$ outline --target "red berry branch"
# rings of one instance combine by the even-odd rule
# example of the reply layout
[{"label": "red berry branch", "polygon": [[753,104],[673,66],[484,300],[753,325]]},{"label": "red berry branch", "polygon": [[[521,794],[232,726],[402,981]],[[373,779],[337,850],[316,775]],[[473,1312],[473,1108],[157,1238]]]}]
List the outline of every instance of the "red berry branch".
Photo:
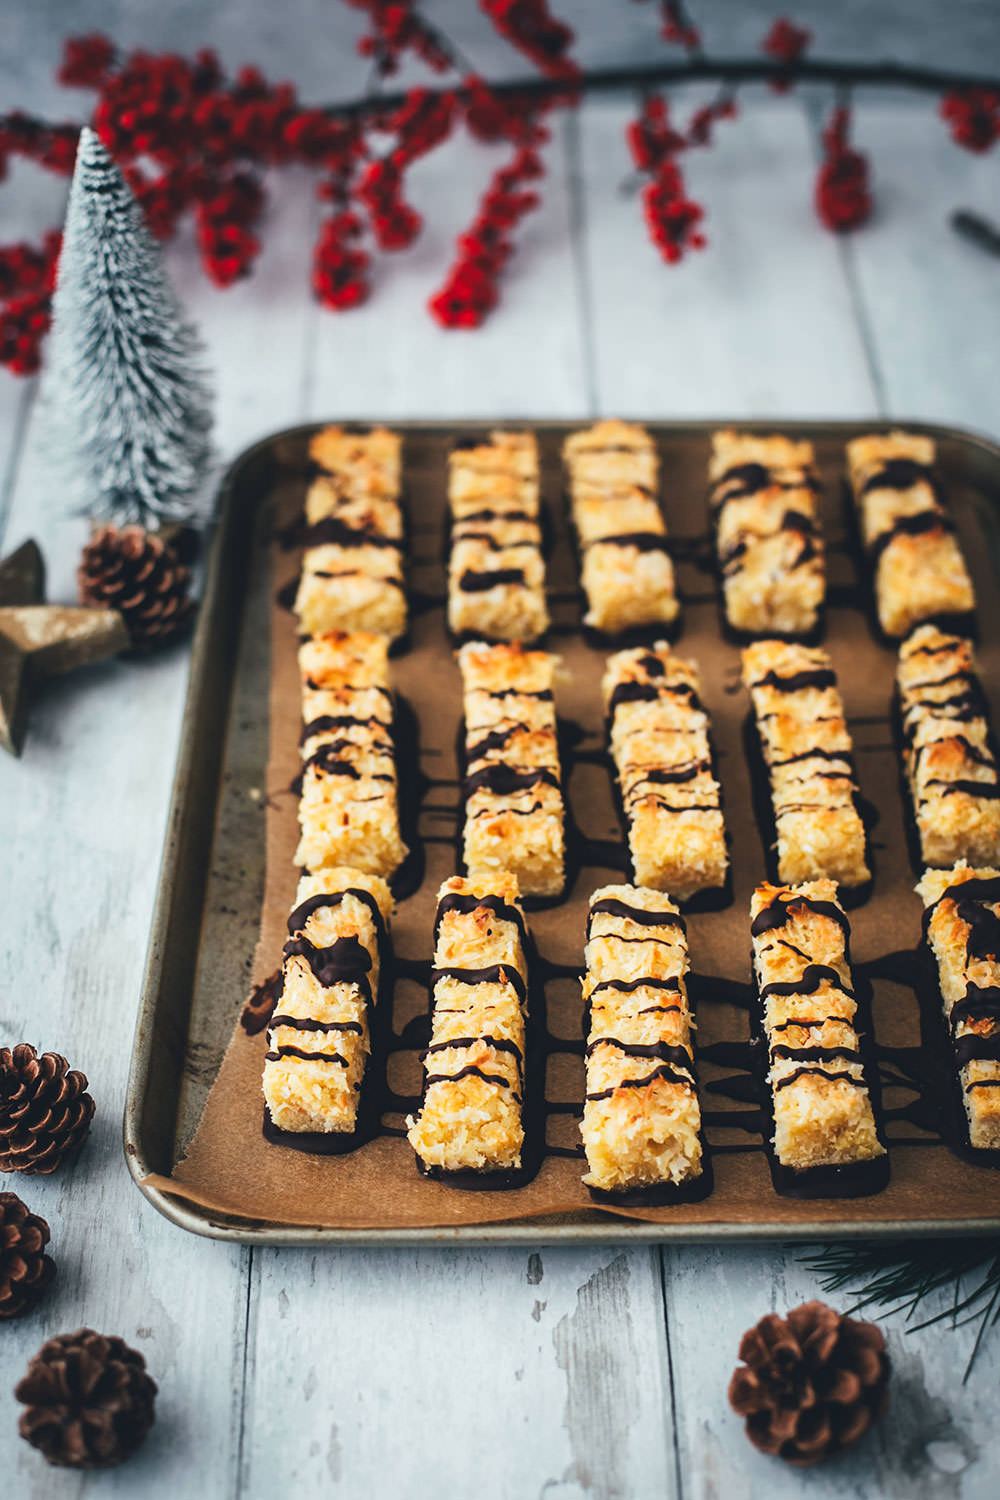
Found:
[{"label": "red berry branch", "polygon": [[[421,231],[423,218],[406,194],[409,167],[462,130],[477,141],[507,144],[510,157],[490,178],[474,216],[457,241],[455,259],[429,305],[433,316],[446,327],[477,327],[499,302],[501,277],[513,254],[518,224],[540,203],[541,149],[549,138],[548,115],[599,89],[639,88],[642,106],[627,132],[628,150],[643,180],[642,205],[649,236],[665,261],[673,263],[704,244],[705,208],[689,194],[682,166],[685,151],[711,145],[716,124],[736,117],[736,88],[761,81],[781,93],[802,80],[832,84],[838,96],[826,129],[815,191],[816,214],[830,230],[852,230],[869,218],[872,202],[866,158],[850,144],[847,91],[872,84],[932,91],[955,144],[985,152],[1000,138],[1000,81],[899,65],[823,61],[809,56],[810,34],[785,17],[776,20],[762,41],[759,58],[708,58],[684,0],[656,0],[657,28],[674,58],[637,68],[582,71],[572,55],[575,36],[546,0],[480,0],[480,7],[500,35],[534,66],[532,77],[492,85],[422,13],[417,0],[345,0],[364,17],[358,50],[374,67],[367,89],[354,100],[327,107],[302,105],[291,83],[271,83],[252,65],[228,79],[210,50],[188,59],[173,54],[119,53],[107,37],[93,35],[67,40],[58,76],[63,84],[96,92],[92,123],[128,177],[154,235],[167,240],[190,214],[206,274],[222,288],[250,274],[257,255],[266,203],[264,172],[294,163],[314,170],[324,212],[314,253],[311,286],[323,306],[340,311],[357,306],[370,295],[377,256],[409,248]],[[54,229],[38,244],[0,246],[0,362],[21,375],[36,371],[49,320],[61,235]],[[22,157],[65,177],[72,173],[79,123],[49,123],[19,111],[0,116],[0,182],[11,158]],[[680,126],[672,121],[664,88],[702,80],[714,82],[717,92]],[[388,95],[382,85],[406,56],[430,69],[433,84]]]},{"label": "red berry branch", "polygon": [[[699,52],[701,45],[700,34],[681,0],[658,0],[657,8],[660,16],[660,33],[663,40],[669,44],[680,46],[691,52]],[[639,4],[645,0],[638,0]]]},{"label": "red berry branch", "polygon": [[498,32],[533,62],[549,78],[571,82],[580,78],[580,70],[567,53],[575,39],[573,31],[552,15],[545,0],[480,0],[481,9],[489,16]]},{"label": "red berry branch", "polygon": [[357,44],[359,53],[374,60],[379,76],[387,76],[397,72],[402,54],[410,50],[435,72],[446,72],[454,65],[455,55],[439,32],[428,24],[417,12],[414,0],[346,0],[347,4],[368,14],[371,29],[365,32]]},{"label": "red berry branch", "polygon": [[806,51],[811,40],[811,33],[806,29],[797,27],[787,18],[778,18],[774,23],[761,44],[763,51],[778,60],[783,66],[784,71],[770,81],[772,90],[779,93],[787,91],[794,81],[795,66]]},{"label": "red berry branch", "polygon": [[867,158],[849,146],[850,110],[845,104],[836,107],[822,137],[825,155],[816,183],[815,204],[818,215],[827,228],[836,231],[850,230],[864,223],[870,215],[872,203],[869,187]]},{"label": "red berry branch", "polygon": [[968,150],[979,153],[987,151],[1000,136],[1000,87],[993,89],[975,87],[963,92],[954,91],[944,94],[941,106],[942,117],[948,121],[954,141]]}]

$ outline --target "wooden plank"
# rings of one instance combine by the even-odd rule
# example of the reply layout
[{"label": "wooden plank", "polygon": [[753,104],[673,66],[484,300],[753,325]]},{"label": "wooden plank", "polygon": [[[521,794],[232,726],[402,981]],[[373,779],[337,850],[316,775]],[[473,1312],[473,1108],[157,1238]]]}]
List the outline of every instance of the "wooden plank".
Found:
[{"label": "wooden plank", "polygon": [[[144,662],[115,662],[52,684],[35,705],[24,758],[0,760],[0,795],[9,853],[3,873],[4,932],[0,963],[5,1000],[1,1042],[25,1039],[65,1053],[88,1074],[99,1107],[95,1131],[76,1167],[53,1178],[13,1184],[50,1222],[60,1279],[37,1315],[11,1325],[5,1336],[11,1377],[46,1336],[85,1324],[120,1334],[144,1351],[161,1388],[160,1419],[142,1457],[106,1481],[110,1492],[148,1497],[233,1492],[238,1455],[249,1251],[212,1245],[175,1229],[144,1204],[130,1181],[121,1152],[120,1123],[135,1007],[149,927],[187,675],[188,651],[180,645]],[[257,280],[223,296],[195,277],[190,247],[171,252],[170,264],[203,331],[219,387],[218,436],[223,453],[299,416],[309,304],[304,291],[312,196],[300,181],[284,180]],[[43,440],[33,423],[19,472],[7,541],[37,535],[49,561],[50,597],[69,599],[85,522],[65,517],[61,493],[46,465]],[[16,1438],[12,1410],[0,1428],[0,1460],[15,1492],[36,1498],[65,1492],[65,1481]]]},{"label": "wooden plank", "polygon": [[855,130],[857,144],[871,156],[876,205],[872,222],[848,240],[845,247],[887,414],[951,423],[997,437],[1000,429],[996,398],[996,350],[1000,341],[1000,261],[958,236],[947,221],[956,209],[971,209],[995,223],[1000,191],[1000,152],[976,156],[953,144],[931,98],[907,103],[863,104],[858,106]]},{"label": "wooden plank", "polygon": [[[18,159],[9,163],[7,179],[2,185],[3,221],[2,243],[6,245],[26,241],[32,244],[39,243],[45,232],[61,221],[66,193],[66,183],[32,164]],[[13,375],[7,367],[0,367],[0,430],[5,438],[0,459],[0,534],[2,538],[12,499],[30,414],[37,392],[38,378]]]},{"label": "wooden plank", "polygon": [[[742,1422],[729,1407],[726,1394],[743,1332],[767,1312],[782,1312],[822,1294],[813,1275],[792,1255],[763,1255],[751,1247],[707,1248],[698,1254],[684,1252],[665,1257],[671,1357],[683,1418],[679,1430],[684,1494],[691,1497],[728,1496],[741,1500],[766,1494],[774,1500],[792,1500],[803,1493],[803,1473],[758,1453],[745,1437]],[[953,1332],[947,1327],[908,1332],[898,1316],[884,1322],[893,1369],[888,1412],[882,1424],[851,1452],[809,1474],[809,1492],[833,1498],[878,1494],[896,1500],[950,1496],[958,1500],[982,1500],[994,1493],[997,1457],[994,1404],[998,1367],[996,1339],[987,1345],[967,1386],[960,1383],[973,1340],[971,1330]],[[946,1296],[929,1305],[923,1316],[948,1304]],[[840,1294],[834,1304],[846,1309],[847,1294]]]},{"label": "wooden plank", "polygon": [[545,153],[549,166],[543,205],[516,230],[517,250],[501,280],[501,307],[479,331],[443,329],[434,322],[425,304],[443,281],[454,252],[454,238],[470,224],[491,175],[510,153],[500,149],[480,147],[460,137],[415,166],[406,183],[409,200],[428,218],[422,235],[409,251],[379,258],[371,302],[347,314],[322,313],[317,344],[310,414],[318,419],[332,414],[362,418],[377,413],[385,418],[495,416],[557,417],[581,412],[584,400],[581,372],[582,344],[569,244],[572,229],[564,154],[563,127]]},{"label": "wooden plank", "polygon": [[[638,193],[623,189],[633,178],[624,132],[637,107],[635,100],[599,100],[585,106],[581,118],[581,161],[586,183],[585,218],[587,280],[593,303],[597,390],[602,409],[640,416],[849,416],[871,410],[872,394],[848,290],[841,276],[837,242],[818,227],[811,208],[815,163],[805,116],[796,99],[755,98],[743,103],[738,120],[717,126],[716,144],[683,159],[689,193],[706,207],[707,249],[690,252],[679,265],[667,266],[647,236]],[[672,102],[672,117],[682,123],[701,96],[683,89]]]},{"label": "wooden plank", "polygon": [[251,1362],[243,1495],[266,1498],[291,1485],[305,1493],[326,1493],[338,1483],[348,1495],[370,1490],[402,1500],[422,1500],[430,1493],[497,1497],[590,1495],[647,1500],[673,1494],[672,1455],[662,1419],[669,1410],[656,1255],[648,1251],[492,1250],[310,1254],[269,1251],[254,1254],[260,1281],[251,1324]]}]

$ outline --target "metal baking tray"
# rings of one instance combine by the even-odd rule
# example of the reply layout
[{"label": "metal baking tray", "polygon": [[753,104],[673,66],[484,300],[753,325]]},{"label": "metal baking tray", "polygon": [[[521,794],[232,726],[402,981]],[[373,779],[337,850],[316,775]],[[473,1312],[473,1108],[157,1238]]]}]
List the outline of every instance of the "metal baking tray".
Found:
[{"label": "metal baking tray", "polygon": [[[299,1227],[230,1217],[182,1201],[143,1180],[151,1173],[167,1175],[186,1150],[232,1032],[238,998],[244,994],[257,933],[264,878],[264,790],[269,738],[268,705],[271,523],[268,502],[277,481],[303,472],[308,438],[324,424],[314,423],[276,433],[243,452],[224,476],[192,659],[189,687],[131,1061],[124,1120],[124,1147],[130,1172],[143,1195],[170,1221],[196,1234],[251,1244],[501,1244],[729,1241],[1000,1233],[1000,1218],[938,1220],[929,1225],[891,1218],[854,1222],[846,1201],[843,1218],[821,1222],[769,1222],[765,1211],[754,1223],[666,1224],[614,1219],[595,1210],[526,1221],[440,1228],[344,1229]],[[959,482],[973,490],[989,553],[990,582],[1000,589],[1000,448],[975,434],[917,421],[898,425],[935,437],[946,482]],[[785,432],[829,447],[886,426],[885,422],[739,421],[741,429]],[[647,423],[665,452],[706,453],[708,434],[725,421]],[[395,423],[411,453],[490,425],[483,421]],[[584,424],[525,420],[520,422],[554,438]]]}]

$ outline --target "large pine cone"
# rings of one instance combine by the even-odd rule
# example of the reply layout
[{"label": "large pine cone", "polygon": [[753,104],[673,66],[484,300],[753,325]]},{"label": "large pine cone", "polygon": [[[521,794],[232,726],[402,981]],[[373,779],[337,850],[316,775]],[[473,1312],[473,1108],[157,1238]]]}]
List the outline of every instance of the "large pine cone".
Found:
[{"label": "large pine cone", "polygon": [[738,1355],[745,1363],[733,1373],[729,1391],[730,1404],[746,1421],[746,1433],[757,1448],[799,1466],[809,1465],[856,1442],[884,1412],[890,1367],[884,1338],[877,1325],[844,1317],[825,1304],[816,1300],[793,1309],[785,1319],[771,1313],[743,1336]]},{"label": "large pine cone", "polygon": [[119,530],[109,524],[97,530],[84,550],[78,573],[79,595],[82,604],[117,609],[122,615],[134,649],[147,651],[175,637],[189,625],[195,607],[189,596],[190,571],[181,561],[176,544],[157,533],[150,533],[138,526],[127,526]]},{"label": "large pine cone", "polygon": [[3,1191],[0,1195],[0,1319],[15,1318],[26,1312],[36,1303],[55,1275],[55,1264],[44,1251],[50,1237],[49,1227],[45,1220],[30,1213],[23,1201],[14,1193]]},{"label": "large pine cone", "polygon": [[0,1049],[0,1171],[48,1174],[74,1153],[86,1138],[96,1108],[88,1089],[88,1080],[82,1072],[69,1069],[66,1058],[54,1053],[37,1054],[33,1046],[22,1043],[12,1049]]},{"label": "large pine cone", "polygon": [[153,1422],[157,1386],[146,1371],[144,1357],[118,1338],[85,1329],[49,1340],[30,1362],[27,1372],[15,1388],[15,1398],[27,1407],[19,1421],[19,1433],[53,1465],[86,1469],[106,1468],[124,1461],[142,1444]]}]

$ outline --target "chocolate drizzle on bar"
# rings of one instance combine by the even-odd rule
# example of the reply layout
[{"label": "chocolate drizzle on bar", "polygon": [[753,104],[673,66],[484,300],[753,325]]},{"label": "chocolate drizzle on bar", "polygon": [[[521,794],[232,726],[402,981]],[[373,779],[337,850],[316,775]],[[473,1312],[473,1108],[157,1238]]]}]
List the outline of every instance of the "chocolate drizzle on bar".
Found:
[{"label": "chocolate drizzle on bar", "polygon": [[434,943],[438,941],[444,918],[449,912],[467,914],[481,908],[493,913],[500,920],[513,923],[517,927],[523,946],[528,942],[526,922],[520,909],[506,902],[500,896],[449,892],[438,902],[434,930]]},{"label": "chocolate drizzle on bar", "polygon": [[[985,845],[983,832],[971,834],[979,843],[967,842],[960,826],[944,846],[940,837],[938,811],[945,820],[961,817],[947,809],[946,799],[960,794],[984,805],[1000,799],[1000,773],[987,702],[974,667],[970,641],[924,625],[901,647],[897,678],[897,711],[905,789],[912,818],[912,832],[919,847],[919,865],[949,865],[957,858],[993,862],[1000,854],[1000,837]],[[909,666],[914,657],[921,657],[918,679],[909,681]],[[937,677],[925,675],[939,663],[942,669]]]},{"label": "chocolate drizzle on bar", "polygon": [[[587,927],[587,1043],[583,1052],[587,1071],[583,1136],[591,1168],[587,1186],[597,1201],[651,1204],[687,1201],[711,1191],[711,1172],[701,1124],[689,1030],[690,1021],[684,978],[687,968],[685,925],[678,912],[663,905],[647,908],[642,899],[646,892],[620,887],[620,894],[596,892],[590,903]],[[645,1164],[635,1158],[632,1143],[613,1170],[633,1177],[630,1188],[608,1189],[609,1160],[614,1163],[616,1110],[594,1111],[589,1108],[621,1095],[629,1099],[628,1114],[642,1134],[643,1111],[650,1111],[648,1148],[653,1159]],[[618,942],[646,946],[651,973],[628,979],[624,975],[643,963],[630,957],[626,971],[616,975]],[[656,1161],[657,1143],[669,1151],[672,1140],[657,1133],[663,1128],[680,1132],[672,1147],[680,1153],[665,1171]],[[691,1097],[682,1105],[670,1104],[656,1083],[680,1086]],[[675,998],[667,1004],[643,1004],[642,990],[665,992]],[[624,921],[648,929],[640,937],[627,937],[613,926]],[[689,1155],[687,1144],[693,1129],[700,1143],[700,1156]],[[653,1015],[679,1018],[670,1022],[647,1022],[640,1018]],[[657,973],[665,963],[679,971],[669,976]],[[676,1117],[669,1113],[660,1124],[660,1110],[681,1110]],[[632,1063],[651,1063],[652,1067],[635,1069]],[[631,1103],[632,1093],[645,1095]]]},{"label": "chocolate drizzle on bar", "polygon": [[[658,456],[649,432],[639,426],[600,422],[591,430],[571,435],[563,446],[572,529],[586,609],[583,624],[585,636],[592,644],[607,648],[660,640],[673,636],[679,615],[673,563],[657,494]],[[607,552],[639,554],[632,568],[623,559],[607,558]]]},{"label": "chocolate drizzle on bar", "polygon": [[810,912],[836,922],[846,936],[849,932],[849,923],[846,914],[838,903],[815,899],[799,893],[788,895],[779,892],[758,914],[751,923],[751,936],[759,936],[765,932],[780,928],[802,916],[804,912]]},{"label": "chocolate drizzle on bar", "polygon": [[[615,801],[625,830],[629,861],[628,873],[636,884],[668,891],[687,908],[691,902],[715,908],[728,904],[731,897],[728,855],[719,784],[707,715],[700,701],[694,664],[671,654],[662,641],[649,650],[625,650],[608,658],[602,689],[606,707],[607,750],[615,770]],[[673,819],[683,820],[687,837],[675,838]],[[652,705],[632,713],[630,705]]]},{"label": "chocolate drizzle on bar", "polygon": [[[533,1048],[529,986],[533,951],[522,911],[497,893],[445,889],[439,899],[434,932],[435,962],[427,976],[431,993],[430,1039],[420,1056],[425,1068],[422,1105],[417,1119],[408,1119],[408,1134],[420,1171],[453,1187],[477,1189],[518,1186],[530,1179],[540,1164],[544,1127],[536,1128],[545,1066],[537,1067],[529,1054]],[[502,923],[513,927],[517,935],[518,962],[498,962],[480,967],[440,963],[445,951],[459,958],[464,943],[481,950],[484,940],[496,953],[511,941],[494,928]],[[461,1088],[462,1081],[476,1077],[501,1096],[484,1099]],[[485,1158],[485,1165],[456,1167],[451,1150],[468,1162],[469,1156]],[[477,1014],[481,986],[496,986],[488,1005]],[[443,927],[450,913],[475,921],[453,924],[446,941]],[[480,1057],[461,1064],[461,1053],[478,1048]],[[493,920],[484,929],[477,914],[488,912]],[[459,1142],[449,1140],[455,1122],[459,1122]],[[513,1069],[497,1066],[505,1056],[513,1059]],[[522,1157],[520,1166],[507,1165],[516,1151]],[[533,1129],[529,1138],[527,1113],[530,1100]],[[450,988],[455,984],[467,988],[466,997]],[[460,1065],[442,1060],[454,1052]],[[497,1060],[492,1067],[483,1048]],[[497,1031],[514,1031],[514,1036],[497,1035]],[[434,1158],[443,1152],[445,1166]]]},{"label": "chocolate drizzle on bar", "polygon": [[360,598],[369,602],[383,594],[381,615],[386,632],[398,640],[406,634],[406,603],[392,597],[406,594],[402,563],[405,527],[397,489],[398,447],[393,454],[393,439],[383,431],[359,431],[354,442],[343,442],[344,430],[330,429],[313,441],[325,445],[327,464],[308,463],[307,473],[311,486],[306,502],[306,516],[280,533],[283,545],[304,549],[300,579],[282,591],[282,602],[293,605],[304,634],[358,628],[360,608],[357,592],[343,587],[340,581],[354,579],[363,585]]},{"label": "chocolate drizzle on bar", "polygon": [[[273,982],[274,1010],[268,1021],[268,1046],[264,1064],[294,1060],[356,1070],[353,1088],[357,1091],[353,1128],[303,1131],[278,1127],[265,1103],[264,1132],[268,1141],[302,1151],[339,1155],[355,1149],[378,1133],[379,1065],[368,1065],[368,1053],[382,1055],[390,1005],[392,952],[386,924],[374,893],[357,885],[320,891],[301,901],[286,919],[289,936],[283,948],[283,969]],[[370,919],[379,972],[378,993],[373,990],[374,955],[361,936],[362,928],[353,929],[354,913],[345,913],[346,932],[323,945],[306,934],[306,927],[317,913],[335,910],[356,901]],[[335,991],[335,1005],[353,1005],[354,1017],[340,1015],[328,1020],[314,1014],[294,1015],[281,1008],[282,997],[291,989],[300,1004],[309,999],[294,971],[295,963],[303,963],[322,990],[324,1006]],[[307,1044],[310,1036],[340,1038],[333,1050]],[[282,1028],[297,1034],[296,1040],[279,1040],[277,1034]],[[265,1097],[269,1079],[265,1067]]]},{"label": "chocolate drizzle on bar", "polygon": [[940,489],[940,482],[933,467],[907,458],[900,457],[887,460],[869,475],[860,487],[859,495],[863,496],[876,489],[888,489],[902,491],[909,489],[921,482],[929,484],[937,494]]},{"label": "chocolate drizzle on bar", "polygon": [[[454,641],[508,641],[513,639],[534,640],[543,635],[548,625],[544,585],[541,521],[538,504],[537,452],[530,434],[508,446],[501,433],[492,433],[476,443],[453,447],[449,460],[448,500],[450,509],[448,627]],[[473,604],[468,596],[492,595]]]},{"label": "chocolate drizzle on bar", "polygon": [[839,881],[846,899],[856,906],[870,894],[872,880],[869,830],[874,814],[861,798],[850,737],[835,674],[825,650],[762,640],[744,649],[743,674],[752,699],[752,718],[746,726],[745,740],[761,834],[767,854],[769,874],[780,882],[830,877]]},{"label": "chocolate drizzle on bar", "polygon": [[936,446],[926,437],[901,431],[859,438],[848,444],[849,485],[856,514],[852,519],[862,566],[874,604],[873,628],[877,637],[895,644],[922,623],[934,622],[945,628],[974,632],[974,591],[955,535],[956,525],[948,509],[946,492],[934,464],[925,460]]},{"label": "chocolate drizzle on bar", "polygon": [[[929,963],[935,971],[936,1010],[947,1032],[953,1056],[952,1078],[956,1096],[955,1119],[962,1134],[963,1145],[978,1159],[1000,1162],[1000,1153],[992,1142],[1000,1139],[1000,1130],[990,1125],[991,1116],[978,1090],[1000,1087],[1000,916],[993,908],[1000,904],[1000,874],[987,874],[952,883],[924,909],[924,935]],[[954,982],[954,966],[950,949],[955,941],[955,919],[967,928],[960,970],[965,990],[948,1004],[944,997]],[[995,1064],[993,1076],[972,1077],[972,1065],[979,1063]],[[942,921],[935,931],[935,917],[944,908]],[[972,965],[976,965],[977,979],[972,979]]]},{"label": "chocolate drizzle on bar", "polygon": [[463,786],[466,798],[470,798],[476,791],[485,790],[499,797],[510,796],[539,785],[546,785],[559,789],[560,781],[555,771],[545,767],[518,768],[498,762],[488,764],[473,772],[468,773],[464,779]]},{"label": "chocolate drizzle on bar", "polygon": [[670,684],[661,682],[626,681],[616,685],[609,700],[608,707],[608,717],[612,720],[619,705],[631,702],[652,702],[666,696],[684,697],[693,708],[701,708],[699,696],[695,688],[689,683],[683,681]]},{"label": "chocolate drizzle on bar", "polygon": [[[817,510],[820,482],[812,465],[796,462],[794,448],[789,443],[787,458],[773,464],[756,461],[731,464],[711,483],[708,506],[715,530],[717,563],[727,630],[739,641],[767,635],[788,639],[814,639],[819,635],[824,597],[824,553]],[[741,597],[741,574],[764,568],[767,581],[748,599]],[[720,432],[715,439],[716,450],[756,441],[750,436]],[[807,596],[796,610],[795,592],[805,590]],[[776,553],[775,542],[785,536],[788,542]],[[784,627],[783,621],[798,615],[792,628]],[[783,495],[796,495],[795,502],[784,504]],[[784,444],[784,439],[774,438],[771,444]]]},{"label": "chocolate drizzle on bar", "polygon": [[869,546],[869,563],[873,571],[877,570],[879,559],[898,536],[916,536],[934,533],[953,533],[955,529],[954,523],[945,512],[933,508],[924,511],[897,516],[890,525],[876,535]]},{"label": "chocolate drizzle on bar", "polygon": [[[759,1048],[762,1097],[771,1104],[771,1121],[765,1137],[775,1188],[799,1196],[828,1196],[834,1183],[843,1195],[857,1196],[879,1191],[888,1182],[888,1162],[882,1130],[878,1075],[874,1060],[868,987],[863,981],[848,982],[839,966],[815,961],[810,952],[829,948],[829,940],[818,929],[815,945],[811,939],[813,918],[835,922],[843,935],[841,967],[850,972],[849,923],[838,902],[814,897],[792,887],[775,891],[750,924],[756,952],[755,975],[756,1004],[752,1014],[752,1046]],[[812,1077],[828,1084],[846,1085],[866,1095],[875,1137],[884,1154],[843,1159],[838,1165],[806,1166],[779,1157],[774,1143],[779,1096],[790,1087]],[[789,980],[764,980],[771,947],[793,948],[783,937],[775,936],[792,920],[802,923],[804,947],[793,950],[807,959],[799,976]],[[767,1002],[771,998],[790,1003],[785,1020],[769,1023]],[[818,1039],[828,1024],[841,1033],[836,1041],[822,1042]],[[819,1094],[810,1105],[810,1110],[820,1110],[822,1100],[836,1097]],[[802,1042],[785,1040],[790,1030],[804,1035]],[[783,1063],[795,1064],[786,1071],[774,1071]],[[826,995],[831,999],[829,1014],[822,1002]],[[854,1066],[837,1066],[838,1060]]]},{"label": "chocolate drizzle on bar", "polygon": [[457,586],[464,592],[486,592],[498,586],[519,585],[526,585],[526,576],[524,570],[519,568],[507,568],[503,569],[474,571],[466,568],[460,575]]},{"label": "chocolate drizzle on bar", "polygon": [[[551,678],[554,663],[547,655],[503,644],[470,644],[459,653],[464,695],[464,718],[457,748],[465,819],[460,833],[459,856],[462,868],[505,868],[517,877],[523,899],[534,901],[558,898],[564,889],[566,836],[559,731],[551,689],[529,686]],[[522,820],[512,827],[509,818]]]},{"label": "chocolate drizzle on bar", "polygon": [[[628,903],[613,897],[602,897],[590,904],[587,923],[587,936],[590,937],[595,916],[603,913],[636,923],[641,926],[674,927],[685,933],[686,929],[683,917],[677,912],[664,910],[652,911]],[[643,938],[638,941],[648,940]]]}]

